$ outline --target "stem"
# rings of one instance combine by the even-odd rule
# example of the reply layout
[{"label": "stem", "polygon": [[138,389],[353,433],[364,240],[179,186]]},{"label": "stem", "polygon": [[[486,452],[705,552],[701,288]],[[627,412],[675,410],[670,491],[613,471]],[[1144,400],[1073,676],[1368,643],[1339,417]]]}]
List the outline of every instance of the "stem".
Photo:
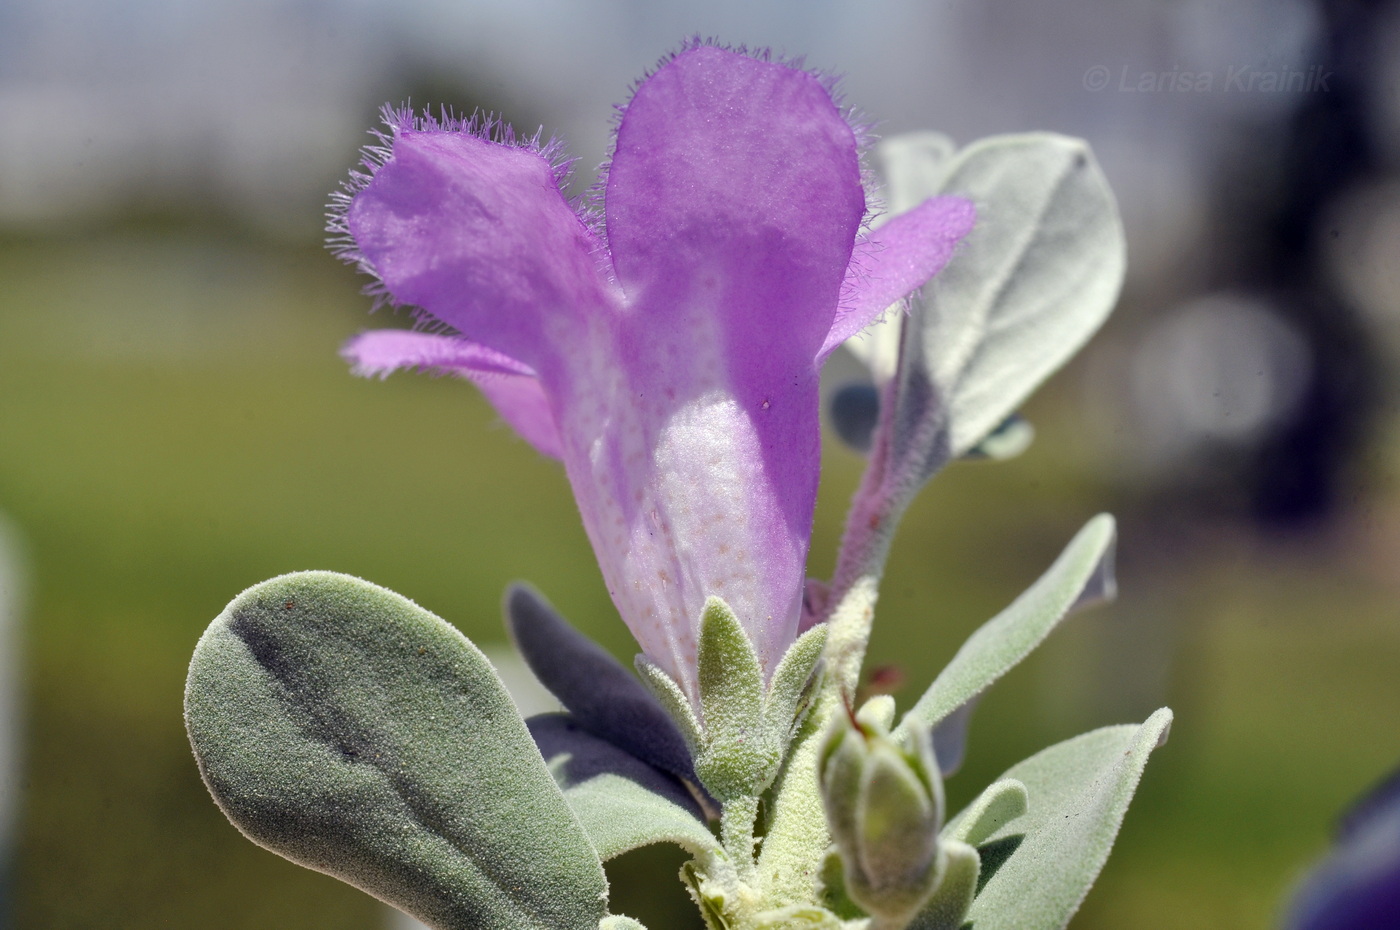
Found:
[{"label": "stem", "polygon": [[825,660],[828,672],[825,688],[839,700],[848,703],[854,700],[861,669],[873,624],[874,608],[878,595],[879,573],[872,573],[860,577],[848,587],[829,616]]},{"label": "stem", "polygon": [[840,703],[829,690],[816,695],[815,703],[793,741],[789,756],[770,791],[772,799],[771,817],[764,839],[758,866],[759,880],[768,907],[812,903],[820,886],[820,866],[831,841],[818,781],[818,754],[822,739],[833,714],[840,712]]},{"label": "stem", "polygon": [[882,462],[872,459],[852,500],[843,534],[832,582],[830,605],[836,605],[859,579],[868,576],[880,577],[891,545],[893,534],[908,500],[901,502],[888,491]]},{"label": "stem", "polygon": [[898,523],[919,490],[950,458],[945,412],[936,388],[919,365],[907,363],[910,341],[906,332],[897,375],[884,388],[870,461],[849,510],[830,590],[830,631],[827,654],[834,682],[850,699],[854,694],[869,638],[875,597]]},{"label": "stem", "polygon": [[754,829],[758,813],[759,801],[758,795],[731,799],[723,803],[721,818],[721,843],[733,862],[741,880],[748,881],[753,877],[755,869],[754,842]]}]

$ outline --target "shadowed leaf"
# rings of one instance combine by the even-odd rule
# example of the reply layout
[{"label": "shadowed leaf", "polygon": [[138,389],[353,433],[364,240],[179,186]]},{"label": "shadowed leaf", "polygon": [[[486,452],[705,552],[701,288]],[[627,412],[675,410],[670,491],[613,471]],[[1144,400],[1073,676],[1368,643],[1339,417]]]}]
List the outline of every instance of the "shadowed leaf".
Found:
[{"label": "shadowed leaf", "polygon": [[604,913],[606,884],[600,861],[542,761],[516,709],[483,654],[455,629],[407,599],[356,578],[324,571],[277,577],[245,591],[212,623],[195,650],[186,689],[186,723],[199,768],[215,800],[236,826],[255,842],[307,867],[336,876],[443,930],[594,930]]},{"label": "shadowed leaf", "polygon": [[664,709],[635,676],[598,645],[571,626],[536,591],[524,585],[513,585],[505,596],[508,627],[521,654],[542,683],[584,728],[650,764],[691,781],[695,779],[690,753],[681,734]]},{"label": "shadowed leaf", "polygon": [[526,721],[543,757],[602,860],[606,861],[638,847],[671,841],[696,854],[718,851],[719,845],[705,823],[701,809],[682,783],[583,729],[566,714],[544,714]]}]

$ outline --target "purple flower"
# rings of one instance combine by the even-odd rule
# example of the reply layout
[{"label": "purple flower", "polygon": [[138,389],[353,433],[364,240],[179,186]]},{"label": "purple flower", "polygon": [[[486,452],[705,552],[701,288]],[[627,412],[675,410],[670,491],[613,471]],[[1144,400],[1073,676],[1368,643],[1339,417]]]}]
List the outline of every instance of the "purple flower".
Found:
[{"label": "purple flower", "polygon": [[343,352],[363,375],[411,367],[455,373],[476,383],[506,420],[541,453],[562,459],[613,600],[646,654],[695,697],[696,630],[706,596],[723,597],[742,621],[770,673],[797,632],[819,468],[818,371],[827,354],[940,269],[974,218],[970,203],[935,199],[862,237],[867,210],[856,137],[823,79],[795,67],[709,45],[691,44],[642,82],[620,117],[612,159],[592,198],[602,209],[571,204],[561,191],[565,173],[552,150],[475,121],[446,123],[394,112],[384,146],[370,151],[348,188],[333,228],[345,235],[344,250],[395,303],[415,306],[435,331],[373,331],[354,339]]}]

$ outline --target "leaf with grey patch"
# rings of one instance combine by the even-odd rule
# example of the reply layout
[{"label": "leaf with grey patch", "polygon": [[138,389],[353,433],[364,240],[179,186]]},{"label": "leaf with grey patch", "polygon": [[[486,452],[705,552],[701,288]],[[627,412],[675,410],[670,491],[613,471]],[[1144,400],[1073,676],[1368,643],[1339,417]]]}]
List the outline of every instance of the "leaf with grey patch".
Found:
[{"label": "leaf with grey patch", "polygon": [[251,840],[304,866],[341,878],[441,930],[594,930],[605,913],[606,884],[599,858],[548,771],[515,707],[483,654],[450,625],[397,594],[352,577],[328,572],[305,572],[273,578],[244,592],[211,624],[195,650],[186,687],[186,724],[202,776],[223,812]]}]

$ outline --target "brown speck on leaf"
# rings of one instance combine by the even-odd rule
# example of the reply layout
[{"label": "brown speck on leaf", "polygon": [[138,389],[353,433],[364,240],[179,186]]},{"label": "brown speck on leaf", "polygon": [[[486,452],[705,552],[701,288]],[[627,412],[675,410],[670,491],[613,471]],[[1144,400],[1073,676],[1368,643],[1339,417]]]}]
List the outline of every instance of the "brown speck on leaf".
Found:
[{"label": "brown speck on leaf", "polygon": [[289,599],[284,602],[283,607],[284,609],[289,610],[293,609],[296,605],[294,600]]}]

